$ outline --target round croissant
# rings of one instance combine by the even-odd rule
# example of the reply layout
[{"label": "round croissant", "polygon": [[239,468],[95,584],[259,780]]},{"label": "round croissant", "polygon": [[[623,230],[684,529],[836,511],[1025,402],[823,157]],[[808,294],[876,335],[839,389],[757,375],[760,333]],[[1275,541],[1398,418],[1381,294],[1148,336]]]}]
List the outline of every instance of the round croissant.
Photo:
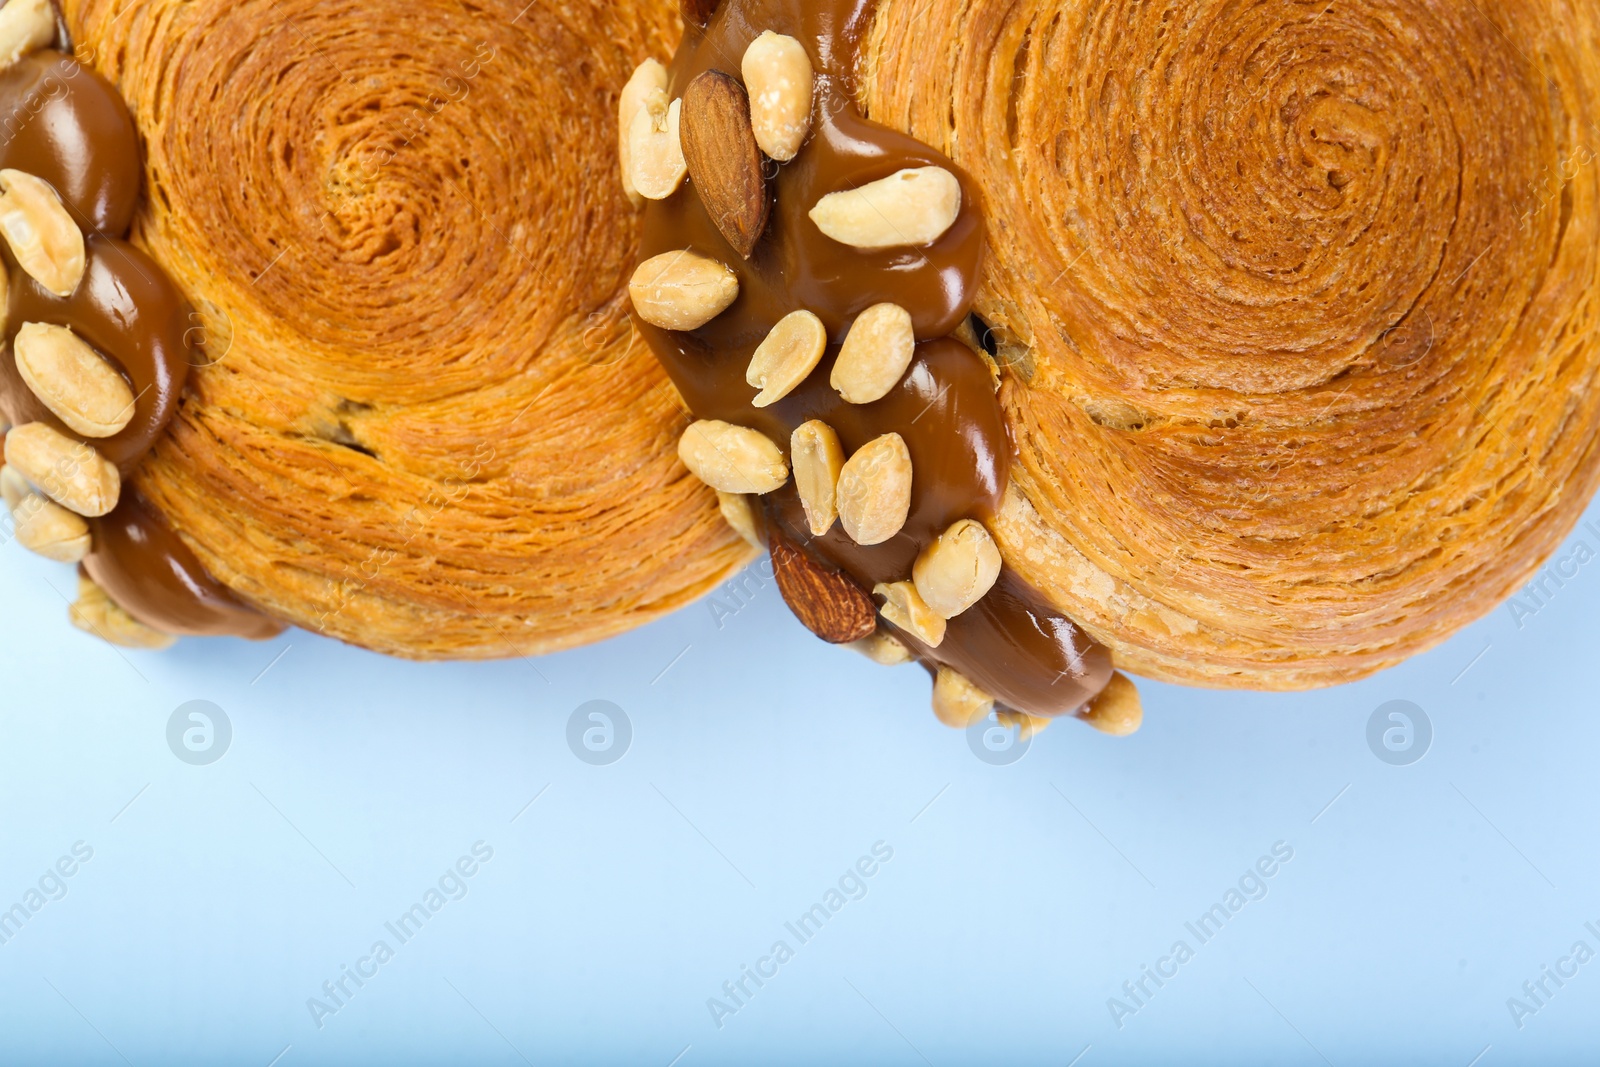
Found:
[{"label": "round croissant", "polygon": [[1337,4],[1035,0],[882,0],[863,48],[864,97],[872,118],[908,131],[954,157],[984,189],[992,242],[977,309],[1004,374],[1003,402],[1021,461],[997,533],[1007,561],[1112,649],[1118,665],[1151,677],[1214,685],[1293,689],[1362,677],[1436,643],[1517,589],[1574,525],[1600,478],[1596,272],[1600,262],[1600,18],[1593,4],[1540,1],[1341,0]]},{"label": "round croissant", "polygon": [[637,218],[618,186],[614,129],[618,94],[637,61],[669,51],[678,31],[675,4],[613,0],[569,3],[305,0],[239,4],[233,0],[80,0],[65,5],[77,50],[124,94],[144,140],[146,193],[133,233],[194,303],[209,363],[190,374],[191,393],[134,481],[217,579],[273,616],[380,651],[413,657],[497,657],[549,651],[615,634],[699,597],[749,558],[749,548],[720,520],[715,496],[679,467],[672,446],[686,421],[662,373],[629,324],[624,293],[637,239]]}]

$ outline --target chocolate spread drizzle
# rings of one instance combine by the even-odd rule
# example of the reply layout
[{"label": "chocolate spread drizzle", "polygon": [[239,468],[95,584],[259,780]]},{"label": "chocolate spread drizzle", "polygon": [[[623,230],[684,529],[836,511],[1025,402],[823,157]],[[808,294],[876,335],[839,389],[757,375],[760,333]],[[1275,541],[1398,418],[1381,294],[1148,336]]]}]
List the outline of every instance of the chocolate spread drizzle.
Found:
[{"label": "chocolate spread drizzle", "polygon": [[[140,149],[128,107],[112,85],[61,50],[41,50],[0,72],[0,168],[24,171],[50,182],[85,235],[86,271],[73,295],[60,299],[43,288],[4,251],[9,288],[3,352],[0,356],[0,412],[13,426],[40,421],[80,441],[26,386],[17,370],[11,344],[24,322],[66,325],[111,361],[125,377],[136,396],[135,415],[127,427],[113,437],[87,441],[128,477],[166,429],[176,411],[191,363],[201,360],[187,340],[191,308],[159,265],[124,239],[140,197]],[[259,639],[281,632],[282,626],[239,602],[203,566],[154,510],[125,481],[120,504],[110,515],[89,521],[93,548],[82,568],[121,608],[147,625],[173,635],[231,635]]]},{"label": "chocolate spread drizzle", "polygon": [[[715,69],[737,78],[747,45],[766,29],[796,38],[807,48],[817,75],[811,137],[794,161],[776,168],[767,193],[775,199],[769,227],[747,261],[727,243],[690,183],[645,210],[641,259],[686,248],[721,261],[739,273],[740,296],[727,312],[696,332],[671,332],[639,322],[640,329],[697,417],[757,428],[786,451],[794,428],[818,418],[835,428],[848,455],[882,434],[898,432],[913,457],[913,502],[907,525],[894,540],[874,547],[857,546],[837,524],[821,538],[811,535],[794,483],[762,499],[767,520],[816,560],[843,571],[865,588],[909,579],[918,553],[961,518],[990,522],[1001,507],[1013,454],[989,362],[951,335],[969,317],[985,244],[980,192],[952,161],[905,134],[868,122],[852,97],[860,40],[869,22],[873,0],[724,0],[702,26],[688,14],[685,38],[669,70],[674,99],[701,73]],[[1113,673],[1109,654],[1007,566],[989,595],[950,623],[942,645],[931,649],[906,632],[895,633],[927,666],[948,665],[974,682],[1007,708],[1043,717],[1075,713],[1104,688]],[[955,225],[932,246],[865,252],[834,242],[819,231],[807,214],[821,197],[919,166],[942,166],[963,182],[963,210]],[[847,404],[828,384],[832,361],[856,315],[883,301],[909,310],[919,344],[910,370],[888,397],[868,405]],[[783,315],[802,309],[816,313],[830,333],[829,353],[804,385],[770,408],[756,409],[744,376],[754,350]]]}]

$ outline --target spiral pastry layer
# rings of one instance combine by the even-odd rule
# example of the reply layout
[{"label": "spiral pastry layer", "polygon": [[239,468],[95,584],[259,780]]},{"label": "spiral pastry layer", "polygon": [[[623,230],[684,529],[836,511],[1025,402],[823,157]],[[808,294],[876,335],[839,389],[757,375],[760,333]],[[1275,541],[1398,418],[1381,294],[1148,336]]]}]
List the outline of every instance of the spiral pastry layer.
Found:
[{"label": "spiral pastry layer", "polygon": [[672,4],[373,3],[89,0],[65,5],[76,43],[125,96],[145,142],[147,195],[132,233],[193,301],[207,354],[174,421],[134,477],[140,491],[223,583],[276,617],[380,651],[419,658],[520,656],[592,641],[631,627],[697,598],[749,557],[749,550],[719,519],[714,495],[684,474],[671,451],[683,418],[670,387],[628,322],[623,294],[637,241],[637,220],[614,179],[616,96],[636,62],[677,36]]},{"label": "spiral pastry layer", "polygon": [[908,131],[953,157],[984,191],[992,241],[977,308],[1005,376],[1003,403],[1020,459],[996,533],[1008,562],[1113,651],[1117,664],[1149,676],[1205,684],[1281,689],[1327,684],[1366,675],[1436,643],[1517,589],[1574,525],[1600,478],[1596,281],[1600,216],[1600,17],[1592,4],[1518,0],[1464,4],[1417,0],[1111,2],[882,0],[863,52],[862,91],[871,118]]}]

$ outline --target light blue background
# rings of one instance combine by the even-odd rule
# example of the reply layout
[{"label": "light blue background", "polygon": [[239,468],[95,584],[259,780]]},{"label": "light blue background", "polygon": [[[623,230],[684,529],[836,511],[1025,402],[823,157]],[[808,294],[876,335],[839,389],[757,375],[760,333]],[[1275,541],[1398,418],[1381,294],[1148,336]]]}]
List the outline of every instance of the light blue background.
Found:
[{"label": "light blue background", "polygon": [[[168,654],[121,654],[67,628],[72,573],[6,546],[1,563],[0,907],[9,906],[79,840],[95,855],[0,953],[0,1062],[111,1064],[605,1063],[1124,1064],[1595,1063],[1600,1057],[1600,959],[1589,964],[1518,1030],[1505,1003],[1600,923],[1600,700],[1600,561],[1588,563],[1528,619],[1502,608],[1437,651],[1359,685],[1304,695],[1219,694],[1145,683],[1146,729],[1125,742],[1062,723],[1012,767],[987,766],[926,711],[928,682],[916,668],[885,669],[815,642],[788,616],[770,583],[720,629],[705,603],[608,645],[543,659],[480,665],[418,665],[391,661],[293,631],[270,645],[189,641]],[[494,859],[319,1030],[306,1002],[387,934],[385,928],[479,840]],[[1413,767],[1386,766],[1367,749],[1367,718],[1392,698],[1416,701],[1434,724],[1432,751]],[[593,698],[617,702],[633,722],[632,749],[612,767],[580,763],[564,740],[570,713]],[[233,746],[215,766],[186,766],[166,746],[173,709],[196,698],[218,703],[233,722]],[[894,850],[867,887],[804,946],[784,930],[879,840]],[[1280,840],[1295,856],[1208,945],[1185,929]],[[797,952],[720,1030],[705,1003],[781,938]],[[1118,1029],[1106,1003],[1181,937],[1197,954]]]}]

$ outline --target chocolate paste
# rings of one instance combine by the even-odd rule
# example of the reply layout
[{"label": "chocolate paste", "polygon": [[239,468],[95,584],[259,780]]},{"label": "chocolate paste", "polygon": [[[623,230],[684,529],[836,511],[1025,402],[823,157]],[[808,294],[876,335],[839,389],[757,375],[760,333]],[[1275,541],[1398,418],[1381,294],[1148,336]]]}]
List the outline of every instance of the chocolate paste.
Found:
[{"label": "chocolate paste", "polygon": [[[767,192],[775,198],[770,225],[749,259],[743,261],[722,236],[690,183],[645,209],[642,259],[687,248],[725,263],[739,274],[740,295],[728,311],[691,334],[638,325],[697,417],[757,428],[787,452],[793,429],[818,418],[836,429],[847,455],[886,432],[900,433],[913,459],[913,499],[909,519],[899,536],[880,546],[860,547],[836,523],[825,536],[812,536],[793,482],[763,499],[767,518],[815,559],[843,571],[865,588],[909,579],[917,555],[958,519],[993,520],[1005,494],[1013,452],[988,361],[948,335],[969,317],[985,243],[980,192],[952,161],[909,136],[866,121],[851,96],[860,37],[868,23],[873,0],[724,0],[704,27],[691,23],[670,70],[670,97],[679,97],[695,76],[714,69],[738,78],[744,50],[763,30],[791,36],[805,45],[817,73],[811,137],[794,161],[777,168]],[[1107,684],[1112,672],[1109,653],[1006,566],[995,586],[977,605],[950,621],[944,642],[932,649],[898,629],[897,634],[927,666],[947,665],[969,678],[1005,707],[1042,717],[1076,713]],[[919,166],[942,166],[963,182],[963,210],[955,225],[931,246],[864,252],[826,238],[807,215],[821,197]],[[832,363],[856,315],[883,301],[909,310],[919,343],[912,366],[891,394],[870,405],[849,405],[828,384]],[[817,314],[830,334],[830,349],[816,371],[795,392],[767,409],[755,409],[745,375],[754,350],[783,316],[800,308]]]},{"label": "chocolate paste", "polygon": [[[113,85],[59,50],[41,50],[0,73],[0,168],[24,171],[50,182],[85,235],[86,269],[81,283],[70,297],[57,298],[21,269],[5,249],[9,294],[0,367],[0,415],[14,426],[40,421],[71,437],[84,441],[50,412],[21,380],[10,345],[27,321],[67,326],[109,360],[125,377],[135,396],[135,414],[127,427],[112,437],[87,441],[128,477],[169,424],[177,408],[194,354],[187,343],[191,309],[162,268],[142,251],[123,240],[139,198],[141,172],[138,140],[129,111]],[[92,551],[83,568],[124,611],[167,634],[271,637],[283,627],[235,600],[126,481],[119,505],[109,516],[90,520]]]}]

